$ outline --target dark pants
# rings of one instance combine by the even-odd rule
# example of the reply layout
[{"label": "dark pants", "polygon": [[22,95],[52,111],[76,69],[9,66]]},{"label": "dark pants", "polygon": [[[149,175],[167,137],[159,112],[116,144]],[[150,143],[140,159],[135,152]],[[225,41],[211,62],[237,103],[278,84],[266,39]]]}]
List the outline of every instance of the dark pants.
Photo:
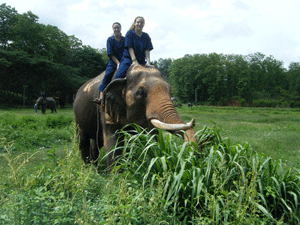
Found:
[{"label": "dark pants", "polygon": [[101,85],[100,84],[99,89],[102,93],[106,87],[110,82],[112,79],[114,73],[117,68],[117,64],[114,61],[110,60],[106,68],[106,72]]},{"label": "dark pants", "polygon": [[128,69],[132,63],[131,59],[124,57],[123,57],[121,62],[119,68],[115,77],[115,79],[121,78],[125,78],[126,74],[126,73]]}]

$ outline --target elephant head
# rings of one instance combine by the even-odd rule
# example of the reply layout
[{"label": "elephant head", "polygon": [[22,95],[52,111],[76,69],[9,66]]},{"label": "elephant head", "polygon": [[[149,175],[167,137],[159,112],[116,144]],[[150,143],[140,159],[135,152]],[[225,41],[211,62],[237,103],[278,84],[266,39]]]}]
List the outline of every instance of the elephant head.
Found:
[{"label": "elephant head", "polygon": [[45,114],[46,109],[47,105],[47,101],[44,99],[45,98],[39,97],[36,102],[37,108],[38,109],[42,108],[41,109],[43,114]]},{"label": "elephant head", "polygon": [[155,127],[166,130],[172,133],[184,130],[186,134],[182,133],[181,134],[186,141],[193,141],[197,143],[194,130],[192,129],[195,124],[194,119],[189,123],[185,123],[178,114],[171,100],[171,90],[170,86],[163,78],[159,70],[152,66],[150,67],[139,66],[131,66],[128,71],[125,79],[117,79],[111,82],[106,88],[103,95],[102,110],[106,114],[105,119],[107,124],[119,124],[120,126],[132,123],[135,123],[145,128],[151,129]]}]

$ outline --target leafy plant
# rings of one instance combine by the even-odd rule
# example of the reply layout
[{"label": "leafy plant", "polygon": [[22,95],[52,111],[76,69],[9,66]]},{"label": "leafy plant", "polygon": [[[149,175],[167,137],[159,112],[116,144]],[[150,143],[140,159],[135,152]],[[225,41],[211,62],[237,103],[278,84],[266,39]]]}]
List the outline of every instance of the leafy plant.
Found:
[{"label": "leafy plant", "polygon": [[291,224],[297,224],[299,220],[299,201],[298,201],[300,181],[299,171],[284,173],[280,161],[274,161],[254,151],[249,144],[231,144],[229,139],[222,139],[217,128],[211,129],[207,127],[196,133],[203,152],[193,143],[178,143],[175,137],[169,134],[165,134],[159,130],[155,135],[137,126],[134,130],[128,132],[124,130],[120,131],[125,137],[123,150],[124,156],[118,161],[119,165],[115,169],[125,171],[122,175],[131,177],[143,188],[157,188],[159,184],[163,190],[161,205],[175,217],[184,223],[192,223],[196,221],[217,224],[234,222],[240,224],[245,223],[247,224],[260,221],[271,223],[282,220]]}]

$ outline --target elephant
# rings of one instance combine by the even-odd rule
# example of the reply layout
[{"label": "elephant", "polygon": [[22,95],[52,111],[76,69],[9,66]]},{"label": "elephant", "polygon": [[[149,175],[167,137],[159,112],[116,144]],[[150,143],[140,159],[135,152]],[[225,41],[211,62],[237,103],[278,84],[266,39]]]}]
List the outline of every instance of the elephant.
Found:
[{"label": "elephant", "polygon": [[189,104],[188,102],[188,107],[193,107],[193,103],[191,101]]},{"label": "elephant", "polygon": [[46,100],[42,97],[39,97],[36,102],[37,108],[39,109],[41,108],[43,114],[45,114],[46,110],[46,108],[51,109],[52,113],[55,112],[56,112],[56,104],[55,100],[51,97],[47,97]]},{"label": "elephant", "polygon": [[76,94],[73,106],[77,131],[77,136],[79,140],[79,148],[81,152],[81,157],[85,163],[97,163],[99,155],[99,150],[104,146],[105,151],[109,153],[106,159],[106,165],[108,168],[115,162],[115,157],[121,154],[121,152],[110,152],[111,148],[116,145],[118,138],[123,138],[115,135],[116,131],[129,124],[136,124],[149,130],[156,130],[152,128],[159,128],[173,133],[180,132],[181,136],[187,141],[192,141],[197,142],[193,128],[195,124],[194,118],[188,124],[182,120],[178,114],[171,100],[171,90],[170,86],[164,79],[160,71],[153,66],[131,65],[128,70],[124,79],[115,79],[110,82],[104,91],[101,106],[92,101],[99,96],[99,92],[98,88],[102,81],[105,71],[96,77],[88,81],[80,87]]}]

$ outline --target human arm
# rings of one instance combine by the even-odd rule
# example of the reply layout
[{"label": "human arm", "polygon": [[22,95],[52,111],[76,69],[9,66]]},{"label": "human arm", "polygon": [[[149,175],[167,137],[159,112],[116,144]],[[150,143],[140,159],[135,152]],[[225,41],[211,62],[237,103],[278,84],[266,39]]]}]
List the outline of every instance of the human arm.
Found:
[{"label": "human arm", "polygon": [[110,58],[117,64],[117,68],[118,68],[120,63],[118,59],[113,55],[110,55]]},{"label": "human arm", "polygon": [[146,48],[145,49],[145,56],[147,63],[146,61],[146,66],[151,66],[150,61],[150,52],[153,48],[153,47],[150,36],[147,34],[146,33],[145,44]]},{"label": "human arm", "polygon": [[129,46],[128,50],[131,57],[132,63],[132,64],[137,65],[139,64],[136,58],[133,48],[130,48]]},{"label": "human arm", "polygon": [[112,38],[110,38],[112,37],[108,38],[107,43],[107,54],[110,59],[114,61],[117,65],[117,67],[118,67],[120,63],[119,61],[114,54],[115,54],[114,47],[113,48],[113,43],[114,43]]},{"label": "human arm", "polygon": [[151,65],[150,62],[150,52],[151,51],[147,50],[145,52],[146,62],[147,60],[146,65],[146,66],[150,66]]}]

